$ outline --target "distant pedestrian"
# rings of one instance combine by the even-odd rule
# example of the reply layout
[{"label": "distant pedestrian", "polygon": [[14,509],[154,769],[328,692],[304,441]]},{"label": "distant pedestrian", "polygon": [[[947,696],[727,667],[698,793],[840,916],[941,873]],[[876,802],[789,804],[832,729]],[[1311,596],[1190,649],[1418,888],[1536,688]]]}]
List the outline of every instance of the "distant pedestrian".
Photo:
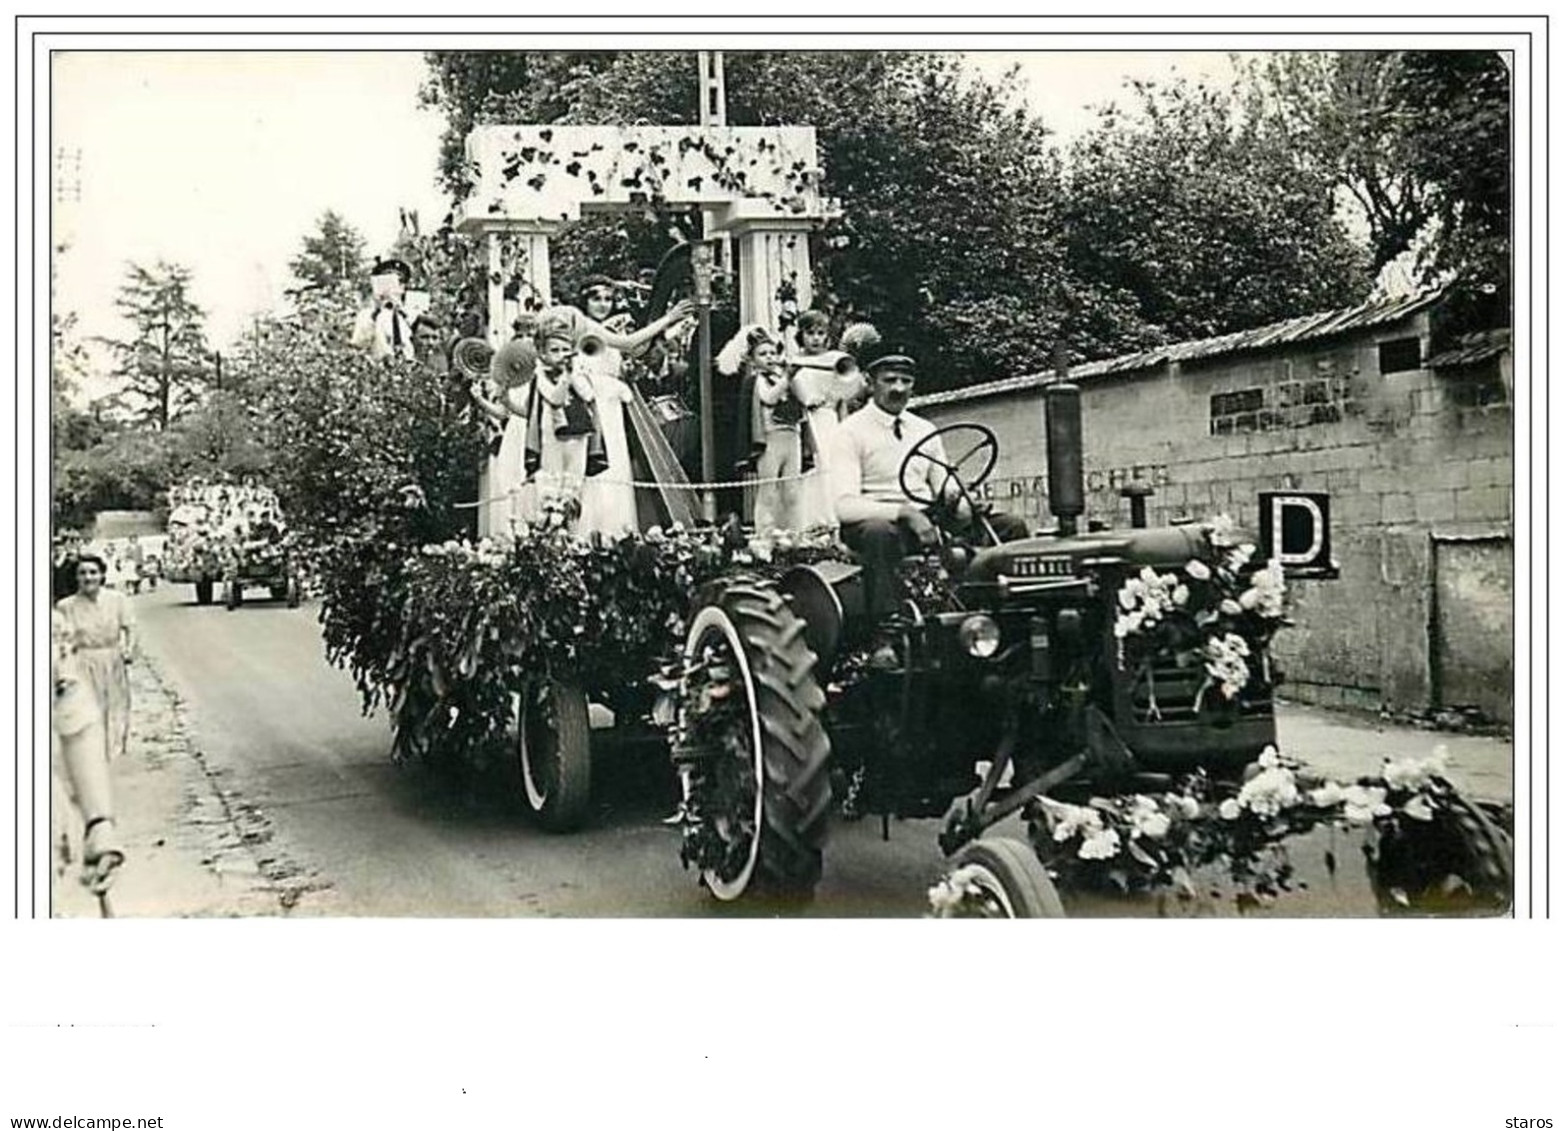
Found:
[{"label": "distant pedestrian", "polygon": [[76,578],[78,561],[81,553],[81,537],[73,532],[66,532],[56,536],[52,561],[52,600],[56,602],[75,593],[77,584]]},{"label": "distant pedestrian", "polygon": [[146,552],[137,534],[129,535],[125,549],[125,558],[127,565],[127,585],[131,594],[139,594],[142,583],[146,575]]}]

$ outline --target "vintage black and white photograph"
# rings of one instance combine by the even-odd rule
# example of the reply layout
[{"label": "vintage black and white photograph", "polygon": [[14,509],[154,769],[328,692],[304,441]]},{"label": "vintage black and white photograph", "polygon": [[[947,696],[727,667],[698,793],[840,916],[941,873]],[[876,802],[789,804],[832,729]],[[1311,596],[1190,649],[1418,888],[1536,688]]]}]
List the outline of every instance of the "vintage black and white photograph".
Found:
[{"label": "vintage black and white photograph", "polygon": [[1515,365],[1515,54],[1473,46],[1113,50],[834,48],[421,49],[414,36],[393,50],[59,50],[48,58],[51,687],[47,914],[62,918],[1230,918],[1506,917],[1516,901],[1516,419],[1531,379]]}]

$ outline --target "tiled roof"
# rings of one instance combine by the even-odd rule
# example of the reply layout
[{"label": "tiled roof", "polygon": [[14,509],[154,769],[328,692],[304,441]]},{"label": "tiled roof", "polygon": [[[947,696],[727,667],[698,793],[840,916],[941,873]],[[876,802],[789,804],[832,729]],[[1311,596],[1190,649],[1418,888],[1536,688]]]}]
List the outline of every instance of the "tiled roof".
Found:
[{"label": "tiled roof", "polygon": [[1477,332],[1464,336],[1452,347],[1442,351],[1430,359],[1427,364],[1429,368],[1454,368],[1476,364],[1511,349],[1512,334],[1509,328]]},{"label": "tiled roof", "polygon": [[[1396,298],[1373,300],[1359,305],[1297,318],[1249,330],[1206,339],[1160,347],[1123,356],[1080,364],[1070,368],[1070,381],[1077,382],[1157,367],[1170,361],[1182,363],[1242,352],[1255,351],[1344,334],[1401,320],[1435,302],[1441,293],[1436,289]],[[1055,380],[1053,371],[1036,373],[915,397],[911,403],[914,408],[968,401],[1041,387]]]}]

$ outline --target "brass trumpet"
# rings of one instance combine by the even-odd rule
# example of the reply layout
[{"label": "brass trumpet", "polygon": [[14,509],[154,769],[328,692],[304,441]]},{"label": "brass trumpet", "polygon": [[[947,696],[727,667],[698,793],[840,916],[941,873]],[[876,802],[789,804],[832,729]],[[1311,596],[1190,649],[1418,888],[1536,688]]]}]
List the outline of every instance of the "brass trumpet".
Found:
[{"label": "brass trumpet", "polygon": [[837,350],[814,355],[799,355],[786,358],[786,364],[791,372],[804,369],[827,370],[843,378],[856,376],[859,372],[859,366],[856,360],[851,354]]}]

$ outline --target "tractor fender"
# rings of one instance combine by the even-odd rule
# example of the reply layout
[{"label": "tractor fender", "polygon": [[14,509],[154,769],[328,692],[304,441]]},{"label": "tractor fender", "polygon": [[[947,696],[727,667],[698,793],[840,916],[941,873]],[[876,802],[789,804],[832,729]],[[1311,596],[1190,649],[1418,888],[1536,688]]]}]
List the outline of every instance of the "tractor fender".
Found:
[{"label": "tractor fender", "polygon": [[818,670],[827,670],[836,654],[848,625],[863,622],[865,617],[865,591],[862,566],[856,563],[831,560],[796,566],[782,575],[777,586],[787,598],[794,611],[805,623],[805,641],[817,657]]}]

